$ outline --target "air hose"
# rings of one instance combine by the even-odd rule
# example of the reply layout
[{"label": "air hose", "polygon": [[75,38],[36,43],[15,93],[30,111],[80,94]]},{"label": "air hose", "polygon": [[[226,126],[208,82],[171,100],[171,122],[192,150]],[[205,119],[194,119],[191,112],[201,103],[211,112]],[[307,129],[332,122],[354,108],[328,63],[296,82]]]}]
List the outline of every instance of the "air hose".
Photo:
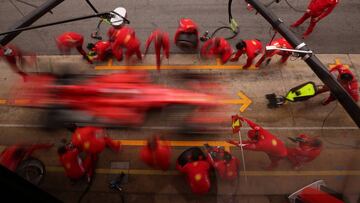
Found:
[{"label": "air hose", "polygon": [[303,13],[307,11],[305,10],[301,10],[296,8],[287,0],[285,0],[285,1],[290,8],[296,12]]},{"label": "air hose", "polygon": [[228,2],[228,6],[229,26],[222,26],[213,31],[211,35],[209,37],[209,33],[207,30],[200,38],[201,41],[206,41],[214,37],[215,37],[216,33],[217,33],[221,30],[230,30],[232,33],[232,35],[228,37],[223,37],[227,40],[228,40],[232,39],[238,35],[239,31],[239,27],[236,21],[233,17],[231,7],[232,9],[232,0],[229,0]]}]

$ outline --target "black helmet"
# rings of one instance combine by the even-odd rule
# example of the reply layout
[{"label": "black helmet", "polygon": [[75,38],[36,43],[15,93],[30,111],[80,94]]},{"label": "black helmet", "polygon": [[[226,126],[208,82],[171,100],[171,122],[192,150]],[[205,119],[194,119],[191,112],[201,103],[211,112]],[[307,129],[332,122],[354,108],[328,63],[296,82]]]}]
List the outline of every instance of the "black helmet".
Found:
[{"label": "black helmet", "polygon": [[353,79],[353,78],[352,74],[348,73],[343,73],[340,75],[340,79],[344,81],[352,81]]},{"label": "black helmet", "polygon": [[57,151],[59,155],[65,154],[67,150],[66,147],[67,146],[60,146]]},{"label": "black helmet", "polygon": [[87,45],[87,49],[90,50],[91,50],[96,46],[92,43],[88,43]]},{"label": "black helmet", "polygon": [[224,160],[227,162],[231,161],[232,157],[232,156],[229,152],[225,152],[224,155]]},{"label": "black helmet", "polygon": [[236,49],[240,50],[246,47],[246,44],[244,40],[240,40],[236,45]]}]

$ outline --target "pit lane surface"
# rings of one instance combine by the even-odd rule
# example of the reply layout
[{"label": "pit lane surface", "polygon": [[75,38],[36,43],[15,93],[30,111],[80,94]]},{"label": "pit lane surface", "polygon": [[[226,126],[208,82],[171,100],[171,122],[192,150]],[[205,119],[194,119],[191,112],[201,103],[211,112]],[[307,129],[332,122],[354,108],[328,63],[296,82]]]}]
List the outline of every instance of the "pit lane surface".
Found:
[{"label": "pit lane surface", "polygon": [[[238,90],[244,92],[253,102],[241,115],[249,118],[276,135],[288,145],[292,145],[287,138],[296,136],[303,133],[313,136],[321,136],[324,143],[324,150],[318,159],[306,165],[298,171],[294,171],[287,160],[283,160],[275,171],[265,171],[261,168],[266,166],[269,160],[265,154],[257,152],[245,152],[248,182],[244,178],[245,174],[243,170],[238,184],[225,183],[212,176],[213,184],[211,191],[208,196],[200,197],[191,195],[184,178],[175,171],[175,161],[179,154],[190,145],[200,145],[211,141],[215,145],[224,145],[224,141],[230,138],[238,139],[231,135],[230,123],[220,126],[218,133],[193,136],[175,135],[159,120],[152,128],[137,130],[109,130],[109,135],[115,139],[123,140],[123,149],[121,153],[115,154],[108,150],[101,154],[97,168],[97,175],[90,192],[86,196],[83,202],[107,202],[120,201],[119,194],[107,188],[109,181],[122,171],[128,174],[128,180],[124,187],[124,191],[126,202],[216,202],[230,201],[233,197],[238,202],[280,202],[274,196],[289,194],[306,185],[318,179],[324,179],[329,186],[337,191],[346,193],[352,197],[359,194],[360,173],[359,158],[359,131],[344,111],[341,106],[334,103],[324,107],[320,103],[327,95],[322,95],[302,103],[292,103],[275,110],[266,108],[265,94],[270,93],[284,94],[288,89],[301,83],[311,80],[319,83],[316,77],[302,61],[289,61],[287,66],[280,66],[274,58],[271,65],[258,70],[223,70],[216,66],[215,61],[201,61],[194,55],[175,55],[168,61],[163,62],[168,65],[185,65],[186,70],[162,70],[159,74],[155,71],[150,71],[153,81],[172,87],[183,87],[185,82],[177,77],[179,73],[189,72],[205,74],[209,73],[214,77],[212,81],[216,81],[222,85],[221,91],[236,99]],[[63,130],[48,132],[39,128],[44,120],[43,110],[19,108],[3,105],[0,110],[1,147],[17,143],[52,142],[58,145],[62,138],[70,139],[70,132]],[[73,185],[66,179],[59,164],[55,147],[48,151],[39,151],[34,155],[40,159],[46,164],[48,172],[41,187],[55,196],[66,202],[75,202],[86,186],[80,183]],[[171,170],[164,172],[150,169],[139,160],[138,155],[140,147],[146,138],[154,134],[162,134],[174,143]],[[93,70],[78,57],[40,57],[36,68],[32,69],[33,72],[57,71],[65,67],[76,67],[73,72],[90,73],[109,73],[117,70]],[[360,68],[360,57],[356,55],[318,55],[325,64],[334,64],[336,58],[349,65],[358,75]],[[1,98],[6,99],[14,86],[14,82],[19,78],[8,70],[6,66],[1,63]],[[233,103],[223,113],[230,115],[238,113],[241,105]],[[215,64],[214,69],[202,70],[191,69],[193,64],[208,65]],[[153,56],[148,56],[142,65],[154,65]],[[240,150],[231,146],[230,151],[240,158]],[[119,67],[124,64],[112,64]],[[238,65],[244,62],[244,57]],[[241,133],[246,134],[245,128]]]},{"label": "pit lane surface", "polygon": [[[174,0],[125,0],[121,1],[113,0],[94,0],[92,1],[99,11],[110,11],[117,7],[122,6],[126,8],[131,25],[135,30],[143,45],[146,39],[154,29],[158,27],[170,33],[171,40],[178,25],[178,20],[182,17],[187,17],[191,18],[197,22],[201,34],[207,31],[212,32],[217,28],[228,24],[227,5],[227,1],[217,0],[205,0],[201,1],[185,0],[180,1]],[[360,53],[360,38],[358,37],[360,28],[360,2],[357,0],[342,0],[332,14],[320,21],[314,32],[305,42],[312,48],[315,53],[328,53],[333,54],[338,53],[342,54],[347,53]],[[88,43],[93,41],[90,37],[90,33],[94,31],[99,20],[95,19],[86,20],[50,27],[22,33],[13,42],[26,50],[35,52],[38,54],[58,54],[55,44],[55,37],[65,31],[75,31],[83,34],[86,38],[84,47]],[[234,45],[239,38],[246,39],[251,39],[255,38],[259,39],[264,43],[270,41],[272,34],[269,32],[270,26],[260,15],[255,15],[255,11],[249,12],[246,9],[246,3],[242,0],[233,2],[232,14],[240,26],[240,33],[238,37],[230,42]],[[93,12],[84,0],[66,0],[52,11],[55,14],[47,14],[34,24],[47,23],[79,16],[93,14]],[[14,0],[2,0],[0,3],[0,31],[6,31],[14,23],[22,17],[34,9],[34,8]],[[272,5],[271,8],[288,26],[303,15],[291,9],[284,0],[281,3]],[[305,10],[308,1],[300,0],[287,0],[298,8]],[[299,36],[304,32],[309,22],[305,22],[300,28],[293,30]],[[46,0],[35,0],[30,3],[37,5],[41,5]],[[102,34],[105,35],[108,27],[107,25],[102,25]],[[180,52],[175,46],[171,46],[171,53]],[[270,0],[261,0],[267,4]],[[222,35],[228,35],[228,33],[219,33]]]}]

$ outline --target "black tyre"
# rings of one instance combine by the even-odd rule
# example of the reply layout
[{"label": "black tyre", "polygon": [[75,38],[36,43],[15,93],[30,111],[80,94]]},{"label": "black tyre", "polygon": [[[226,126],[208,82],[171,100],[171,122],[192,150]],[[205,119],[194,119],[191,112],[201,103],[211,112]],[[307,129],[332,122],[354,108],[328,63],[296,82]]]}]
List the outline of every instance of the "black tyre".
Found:
[{"label": "black tyre", "polygon": [[179,34],[177,39],[176,41],[176,45],[180,48],[186,50],[192,49],[196,49],[198,44],[198,37],[196,33],[183,33]]},{"label": "black tyre", "polygon": [[186,150],[178,157],[177,162],[179,165],[184,166],[186,163],[196,161],[200,159],[201,157],[204,158],[205,156],[201,148],[197,147],[192,147]]},{"label": "black tyre", "polygon": [[21,162],[16,171],[17,174],[22,177],[26,180],[30,182],[35,185],[39,185],[43,179],[46,172],[45,167],[45,165],[38,159],[31,157]]}]

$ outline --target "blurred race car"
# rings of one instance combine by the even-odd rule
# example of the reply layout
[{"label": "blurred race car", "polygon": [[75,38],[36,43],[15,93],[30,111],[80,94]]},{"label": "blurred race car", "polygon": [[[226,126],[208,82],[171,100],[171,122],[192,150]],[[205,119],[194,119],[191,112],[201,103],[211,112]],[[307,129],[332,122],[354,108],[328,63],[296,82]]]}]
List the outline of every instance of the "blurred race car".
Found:
[{"label": "blurred race car", "polygon": [[[191,122],[191,126],[197,125],[194,122],[198,121],[202,125],[217,123],[227,119],[219,118],[207,114],[208,110],[222,106],[220,97],[208,94],[182,89],[171,88],[156,84],[152,84],[147,74],[142,72],[127,72],[107,75],[62,75],[61,77],[53,75],[37,75],[29,76],[28,82],[20,84],[12,98],[18,102],[14,103],[19,106],[46,108],[50,108],[46,124],[49,127],[64,127],[75,124],[79,126],[84,125],[92,125],[108,127],[137,127],[145,125],[153,126],[155,122],[172,127],[184,127]],[[195,119],[200,117],[205,119]],[[154,120],[150,118],[155,116]]]}]

